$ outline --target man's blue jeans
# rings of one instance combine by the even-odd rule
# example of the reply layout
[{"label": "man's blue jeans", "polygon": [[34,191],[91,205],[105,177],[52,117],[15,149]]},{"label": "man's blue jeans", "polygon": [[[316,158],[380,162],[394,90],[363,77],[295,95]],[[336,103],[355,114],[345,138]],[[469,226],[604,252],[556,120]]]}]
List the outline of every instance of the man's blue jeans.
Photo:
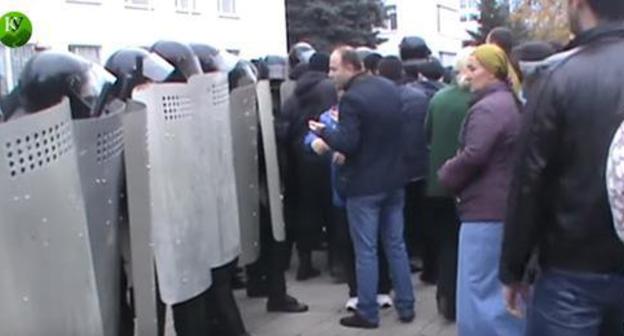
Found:
[{"label": "man's blue jeans", "polygon": [[624,276],[611,274],[591,274],[549,269],[542,274],[536,283],[528,313],[527,336],[588,336],[609,335],[617,336],[624,335]]},{"label": "man's blue jeans", "polygon": [[377,297],[378,277],[378,238],[380,233],[382,244],[387,257],[392,280],[395,292],[395,307],[401,317],[410,317],[414,312],[414,296],[408,258],[403,235],[404,227],[403,215],[404,199],[404,190],[400,189],[395,191],[360,197],[352,197],[347,199],[347,208],[351,235],[353,240],[356,259],[356,274],[358,286],[358,311],[361,316],[370,322],[379,323]]}]

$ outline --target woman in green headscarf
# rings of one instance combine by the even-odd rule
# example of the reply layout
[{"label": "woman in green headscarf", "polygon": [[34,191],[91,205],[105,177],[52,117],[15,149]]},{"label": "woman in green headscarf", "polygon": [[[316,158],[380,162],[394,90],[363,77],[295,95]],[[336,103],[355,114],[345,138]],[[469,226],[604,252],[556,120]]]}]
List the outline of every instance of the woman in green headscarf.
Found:
[{"label": "woman in green headscarf", "polygon": [[457,196],[459,216],[462,222],[459,241],[457,291],[457,321],[459,336],[492,335],[519,336],[524,334],[524,323],[506,311],[502,294],[502,286],[498,278],[498,273],[507,196],[511,178],[512,158],[520,125],[519,105],[508,80],[509,62],[504,51],[495,45],[483,45],[474,51],[469,61],[467,79],[475,96],[460,135],[460,149],[455,157],[446,162],[438,173],[441,184]]}]

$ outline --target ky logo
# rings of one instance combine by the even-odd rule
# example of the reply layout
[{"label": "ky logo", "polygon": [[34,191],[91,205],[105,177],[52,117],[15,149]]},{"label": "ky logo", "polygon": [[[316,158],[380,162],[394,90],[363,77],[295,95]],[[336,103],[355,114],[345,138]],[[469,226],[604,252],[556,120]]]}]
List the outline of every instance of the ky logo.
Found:
[{"label": "ky logo", "polygon": [[18,12],[9,12],[0,17],[0,42],[9,47],[14,48],[25,45],[31,37],[32,33],[32,24],[28,17],[22,13]]},{"label": "ky logo", "polygon": [[6,16],[5,19],[6,22],[5,25],[6,32],[10,32],[14,33],[17,32],[21,25],[24,19],[24,17],[14,16]]}]

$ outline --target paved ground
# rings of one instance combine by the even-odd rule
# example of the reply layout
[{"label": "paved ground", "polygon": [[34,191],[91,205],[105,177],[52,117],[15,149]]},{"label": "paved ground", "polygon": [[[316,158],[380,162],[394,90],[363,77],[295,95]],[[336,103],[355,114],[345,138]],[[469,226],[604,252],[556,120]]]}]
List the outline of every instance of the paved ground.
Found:
[{"label": "paved ground", "polygon": [[406,325],[399,322],[393,309],[389,309],[382,312],[380,329],[373,331],[366,331],[354,330],[341,327],[338,323],[339,318],[347,313],[344,307],[346,296],[346,285],[334,285],[329,277],[325,277],[304,282],[297,282],[293,280],[292,274],[289,274],[289,292],[310,305],[310,312],[299,315],[269,314],[265,310],[265,300],[249,299],[245,297],[243,292],[238,292],[239,303],[249,330],[254,336],[340,336],[360,335],[427,336],[453,336],[457,334],[454,325],[446,323],[437,315],[435,307],[435,291],[433,287],[424,287],[413,277],[416,284],[417,300],[417,319],[411,324]]},{"label": "paved ground", "polygon": [[[418,280],[416,276],[413,277],[416,288],[417,302],[416,319],[413,323],[405,325],[399,322],[393,309],[382,311],[380,328],[374,331],[365,331],[342,328],[337,321],[347,313],[344,308],[347,292],[346,285],[335,285],[325,273],[323,277],[303,282],[294,281],[293,271],[288,273],[288,285],[290,293],[310,305],[310,312],[303,314],[278,314],[265,312],[265,299],[250,299],[245,296],[243,291],[237,291],[236,296],[248,330],[253,336],[365,336],[369,335],[400,336],[455,336],[457,333],[454,325],[447,323],[437,315],[435,305],[435,288],[423,286]],[[170,331],[167,335],[175,335]]]}]

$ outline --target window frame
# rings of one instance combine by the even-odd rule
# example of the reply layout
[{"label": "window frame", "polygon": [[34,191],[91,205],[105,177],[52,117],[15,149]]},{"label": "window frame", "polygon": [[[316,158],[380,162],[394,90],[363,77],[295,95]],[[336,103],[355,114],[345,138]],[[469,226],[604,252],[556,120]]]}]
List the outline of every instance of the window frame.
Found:
[{"label": "window frame", "polygon": [[175,2],[175,9],[176,13],[185,14],[189,14],[198,15],[202,13],[199,9],[199,4],[200,0],[186,0],[187,2],[187,6],[185,7],[181,6],[178,2],[182,0],[174,0]]},{"label": "window frame", "polygon": [[[67,51],[71,53],[79,56],[89,60],[98,64],[102,64],[102,60],[101,55],[102,47],[101,45],[83,44],[68,44],[67,49]],[[86,57],[81,54],[77,52],[76,52],[74,48],[94,48],[97,52],[97,61],[94,60]]]},{"label": "window frame", "polygon": [[[238,13],[238,8],[236,0],[217,0],[217,12],[219,17],[224,18],[238,19],[240,17]],[[230,1],[232,4],[233,10],[232,12],[228,12],[224,11],[223,4],[226,1]]]},{"label": "window frame", "polygon": [[137,0],[124,0],[124,7],[128,9],[143,10],[154,10],[154,1],[152,0],[146,0],[147,4],[138,4],[133,2]]}]

